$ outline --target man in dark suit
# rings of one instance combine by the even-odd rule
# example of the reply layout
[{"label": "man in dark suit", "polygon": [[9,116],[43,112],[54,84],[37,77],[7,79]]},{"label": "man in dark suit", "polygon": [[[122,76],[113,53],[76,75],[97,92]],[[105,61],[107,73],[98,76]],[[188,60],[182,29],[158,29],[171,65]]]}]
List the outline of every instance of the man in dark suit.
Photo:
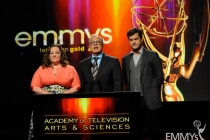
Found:
[{"label": "man in dark suit", "polygon": [[[123,86],[123,82],[121,69],[120,64],[118,59],[112,56],[107,55],[103,53],[102,48],[103,50],[103,38],[95,34],[94,34],[90,37],[89,42],[89,47],[92,52],[91,56],[79,62],[79,75],[81,83],[81,92],[107,92],[122,91]],[[95,70],[94,62],[96,57],[97,57],[97,70]],[[93,71],[94,71],[98,74],[93,75]],[[94,78],[95,75],[95,80]]]},{"label": "man in dark suit", "polygon": [[[148,129],[149,135],[151,140],[159,140],[160,138],[158,135],[158,113],[162,105],[160,94],[161,85],[163,84],[164,79],[163,75],[162,64],[157,52],[152,51],[145,48],[141,45],[142,41],[143,41],[142,36],[142,30],[141,30],[137,28],[133,28],[129,30],[128,29],[127,35],[130,45],[132,49],[130,53],[126,54],[122,59],[122,70],[124,81],[126,88],[127,91],[134,91],[139,92],[140,98],[140,110],[141,122],[146,122],[146,127],[148,127]],[[142,126],[142,123],[139,125]]]}]

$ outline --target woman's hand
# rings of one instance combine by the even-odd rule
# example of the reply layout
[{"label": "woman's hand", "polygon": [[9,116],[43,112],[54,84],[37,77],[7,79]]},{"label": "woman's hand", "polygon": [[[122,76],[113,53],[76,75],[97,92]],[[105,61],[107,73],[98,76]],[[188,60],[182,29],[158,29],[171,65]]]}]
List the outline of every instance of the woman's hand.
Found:
[{"label": "woman's hand", "polygon": [[69,94],[77,92],[78,90],[74,88],[70,88],[70,89],[65,91],[63,94]]},{"label": "woman's hand", "polygon": [[34,92],[37,94],[54,94],[52,93],[47,91],[42,89],[42,88],[34,86],[32,90]]}]

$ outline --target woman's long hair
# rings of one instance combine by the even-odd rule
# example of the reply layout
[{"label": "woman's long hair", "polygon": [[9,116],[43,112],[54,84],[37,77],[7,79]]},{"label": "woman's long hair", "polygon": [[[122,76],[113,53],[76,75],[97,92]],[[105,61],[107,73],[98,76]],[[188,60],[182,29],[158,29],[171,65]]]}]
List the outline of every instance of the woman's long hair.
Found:
[{"label": "woman's long hair", "polygon": [[64,67],[69,64],[70,66],[69,60],[68,62],[68,58],[62,46],[58,44],[53,44],[49,46],[46,53],[44,55],[42,66],[44,68],[53,66],[52,65],[52,63],[50,59],[50,51],[52,47],[58,47],[61,53],[61,58],[60,63],[62,66],[63,67]]}]

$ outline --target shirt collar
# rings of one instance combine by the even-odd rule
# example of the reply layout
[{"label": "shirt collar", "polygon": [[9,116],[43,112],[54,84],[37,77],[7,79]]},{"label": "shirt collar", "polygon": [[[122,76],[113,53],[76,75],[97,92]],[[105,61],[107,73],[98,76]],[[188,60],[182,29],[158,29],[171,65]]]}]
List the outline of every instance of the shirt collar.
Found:
[{"label": "shirt collar", "polygon": [[[101,52],[98,56],[97,54],[98,59],[101,59],[103,55],[103,52]],[[96,55],[95,57],[92,53],[91,60],[96,57]]]},{"label": "shirt collar", "polygon": [[[138,53],[141,54],[143,54],[143,46],[139,51]],[[133,50],[131,50],[130,54],[133,54]]]}]

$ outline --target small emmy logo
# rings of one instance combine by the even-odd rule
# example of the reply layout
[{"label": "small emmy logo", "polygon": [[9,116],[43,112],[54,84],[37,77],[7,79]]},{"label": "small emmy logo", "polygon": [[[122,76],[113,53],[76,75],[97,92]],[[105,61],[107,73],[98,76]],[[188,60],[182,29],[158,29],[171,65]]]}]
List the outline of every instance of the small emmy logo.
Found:
[{"label": "small emmy logo", "polygon": [[200,128],[201,124],[202,123],[198,120],[195,120],[193,123],[193,125],[197,128],[198,132],[198,133],[200,140],[204,140],[201,135],[201,132],[202,134],[205,129],[206,125],[206,123],[203,128]]}]

